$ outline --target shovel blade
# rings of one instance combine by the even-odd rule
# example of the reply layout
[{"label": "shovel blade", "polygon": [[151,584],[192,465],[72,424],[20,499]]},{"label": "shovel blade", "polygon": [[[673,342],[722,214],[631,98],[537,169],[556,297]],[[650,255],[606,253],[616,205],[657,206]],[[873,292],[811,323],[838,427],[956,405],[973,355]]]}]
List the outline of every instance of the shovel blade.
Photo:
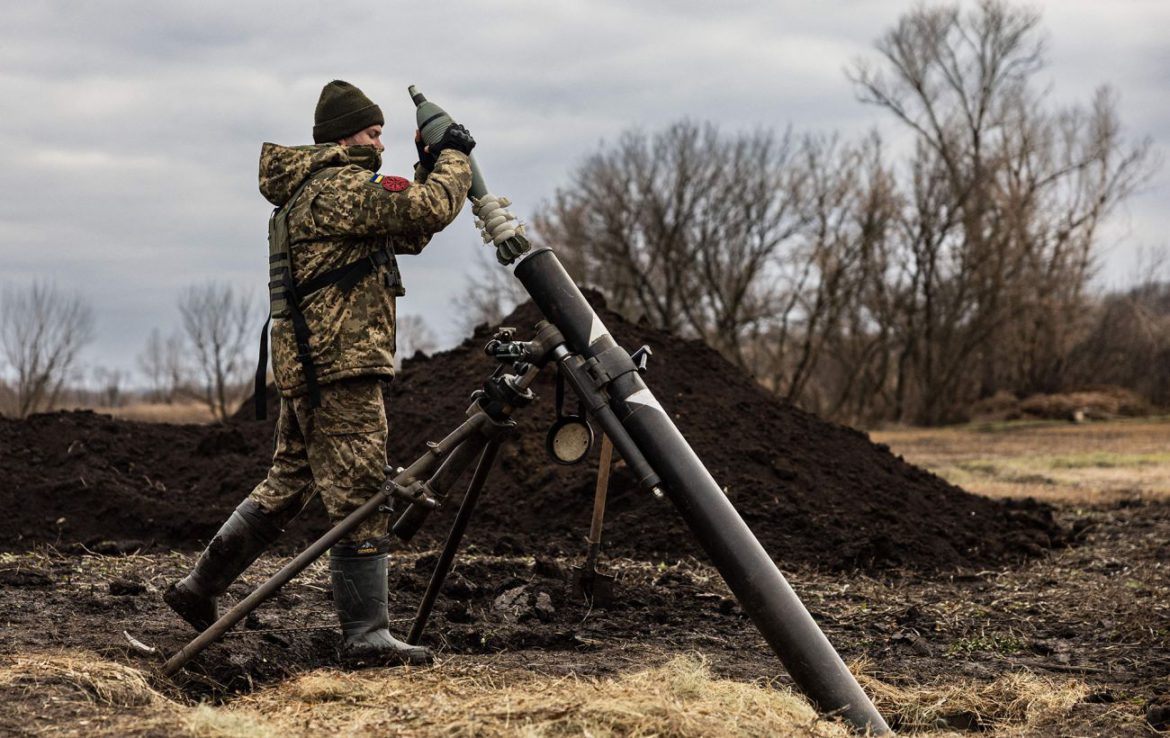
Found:
[{"label": "shovel blade", "polygon": [[583,567],[572,567],[572,585],[574,593],[583,597],[595,605],[606,605],[613,601],[614,577],[600,572]]}]

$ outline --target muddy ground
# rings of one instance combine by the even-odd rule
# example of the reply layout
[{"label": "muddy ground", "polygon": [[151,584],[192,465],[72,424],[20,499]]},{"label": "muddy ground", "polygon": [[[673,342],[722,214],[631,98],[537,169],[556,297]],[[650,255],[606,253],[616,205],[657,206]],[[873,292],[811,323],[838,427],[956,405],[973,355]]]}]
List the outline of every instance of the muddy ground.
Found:
[{"label": "muddy ground", "polygon": [[[1073,545],[1019,567],[962,570],[943,577],[893,569],[878,575],[836,575],[807,568],[788,573],[793,584],[846,661],[863,660],[864,673],[895,685],[950,683],[965,678],[980,684],[1017,670],[1087,683],[1087,696],[1056,723],[1031,727],[1029,735],[1151,735],[1147,716],[1164,729],[1170,702],[1170,553],[1170,503],[1138,503],[1093,510],[1062,510],[1057,517],[1077,534]],[[611,606],[591,608],[565,585],[570,558],[491,555],[473,548],[461,559],[440,600],[423,641],[438,651],[440,662],[499,657],[546,673],[607,674],[693,650],[706,655],[718,675],[743,680],[782,676],[782,668],[711,569],[700,562],[615,559],[608,565],[618,578],[618,598]],[[144,669],[154,663],[127,646],[122,630],[170,654],[195,635],[161,604],[160,591],[191,564],[192,554],[73,555],[42,549],[0,558],[5,654],[63,648],[85,649]],[[167,694],[186,700],[223,700],[305,670],[338,664],[327,571],[320,563],[289,585],[243,628],[207,651],[176,682],[156,681]],[[36,690],[0,691],[0,735],[34,734],[71,720],[68,704],[43,701]],[[399,552],[392,558],[392,615],[399,630],[406,631],[433,563],[434,552]],[[971,732],[996,727],[991,716],[959,713],[948,716],[948,728]],[[282,562],[268,556],[229,593],[240,597]]]}]

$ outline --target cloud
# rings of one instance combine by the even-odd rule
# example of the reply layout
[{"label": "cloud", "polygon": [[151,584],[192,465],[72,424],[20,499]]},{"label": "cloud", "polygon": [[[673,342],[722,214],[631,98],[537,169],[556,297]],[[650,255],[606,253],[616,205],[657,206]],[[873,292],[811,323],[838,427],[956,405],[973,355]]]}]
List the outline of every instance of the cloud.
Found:
[{"label": "cloud", "polygon": [[[172,2],[119,1],[7,3],[0,13],[0,252],[6,281],[45,277],[88,294],[99,317],[99,343],[90,354],[93,361],[130,368],[152,326],[168,330],[176,323],[174,300],[184,284],[219,277],[261,295],[266,281],[266,204],[256,191],[256,160],[262,140],[296,143],[309,140],[313,107],[322,83],[337,77],[359,84],[387,112],[386,172],[407,172],[413,160],[413,112],[404,89],[413,82],[469,126],[481,144],[476,153],[494,190],[510,196],[526,217],[558,187],[572,187],[572,169],[583,157],[631,126],[651,130],[685,117],[714,121],[727,130],[773,127],[854,136],[876,125],[897,130],[879,111],[859,104],[842,70],[856,58],[871,53],[873,40],[913,2],[848,0],[816,5],[788,0],[589,2],[526,0],[511,2],[392,3]],[[1170,114],[1164,104],[1170,58],[1162,33],[1170,19],[1165,3],[1142,0],[1122,5],[1085,0],[1052,0],[1042,6],[1050,35],[1051,81],[1058,102],[1086,101],[1095,86],[1111,82],[1120,92],[1122,119],[1133,133],[1153,135],[1163,148],[1170,137]],[[423,315],[447,345],[457,340],[449,307],[471,250],[479,246],[468,215],[463,215],[419,257],[403,259],[408,292],[402,311]],[[1162,243],[1170,223],[1157,198],[1141,197],[1131,203],[1130,240],[1148,245]],[[1151,187],[1165,194],[1165,171]],[[1124,272],[1125,254],[1108,257]]]}]

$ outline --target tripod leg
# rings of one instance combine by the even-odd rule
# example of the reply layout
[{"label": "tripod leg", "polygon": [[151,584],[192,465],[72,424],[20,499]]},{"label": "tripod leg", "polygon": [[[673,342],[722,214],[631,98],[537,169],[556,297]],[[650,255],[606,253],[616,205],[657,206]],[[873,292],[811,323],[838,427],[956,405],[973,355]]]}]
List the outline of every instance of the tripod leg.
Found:
[{"label": "tripod leg", "polygon": [[406,639],[407,644],[417,645],[432,611],[440,589],[450,571],[456,552],[467,527],[469,520],[493,463],[500,443],[499,438],[492,438],[485,447],[439,558],[423,598],[419,605],[413,625]]}]

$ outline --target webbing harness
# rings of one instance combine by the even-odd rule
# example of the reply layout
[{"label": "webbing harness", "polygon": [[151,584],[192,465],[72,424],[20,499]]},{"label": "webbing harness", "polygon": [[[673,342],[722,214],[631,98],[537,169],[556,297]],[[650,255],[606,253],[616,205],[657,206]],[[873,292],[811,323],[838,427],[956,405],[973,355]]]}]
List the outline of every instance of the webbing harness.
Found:
[{"label": "webbing harness", "polygon": [[269,220],[269,279],[270,312],[262,330],[255,381],[254,409],[257,419],[265,419],[267,415],[266,381],[268,357],[268,330],[272,317],[289,318],[292,322],[297,351],[296,357],[301,364],[311,407],[320,406],[320,390],[316,369],[311,357],[310,330],[301,307],[303,298],[333,284],[343,293],[349,292],[365,277],[381,267],[386,267],[386,287],[396,296],[403,296],[405,292],[394,253],[389,247],[378,250],[367,256],[328,271],[298,285],[293,275],[292,253],[286,220],[292,206],[310,182],[336,169],[328,168],[314,173],[300,185],[286,203],[274,210]]}]

